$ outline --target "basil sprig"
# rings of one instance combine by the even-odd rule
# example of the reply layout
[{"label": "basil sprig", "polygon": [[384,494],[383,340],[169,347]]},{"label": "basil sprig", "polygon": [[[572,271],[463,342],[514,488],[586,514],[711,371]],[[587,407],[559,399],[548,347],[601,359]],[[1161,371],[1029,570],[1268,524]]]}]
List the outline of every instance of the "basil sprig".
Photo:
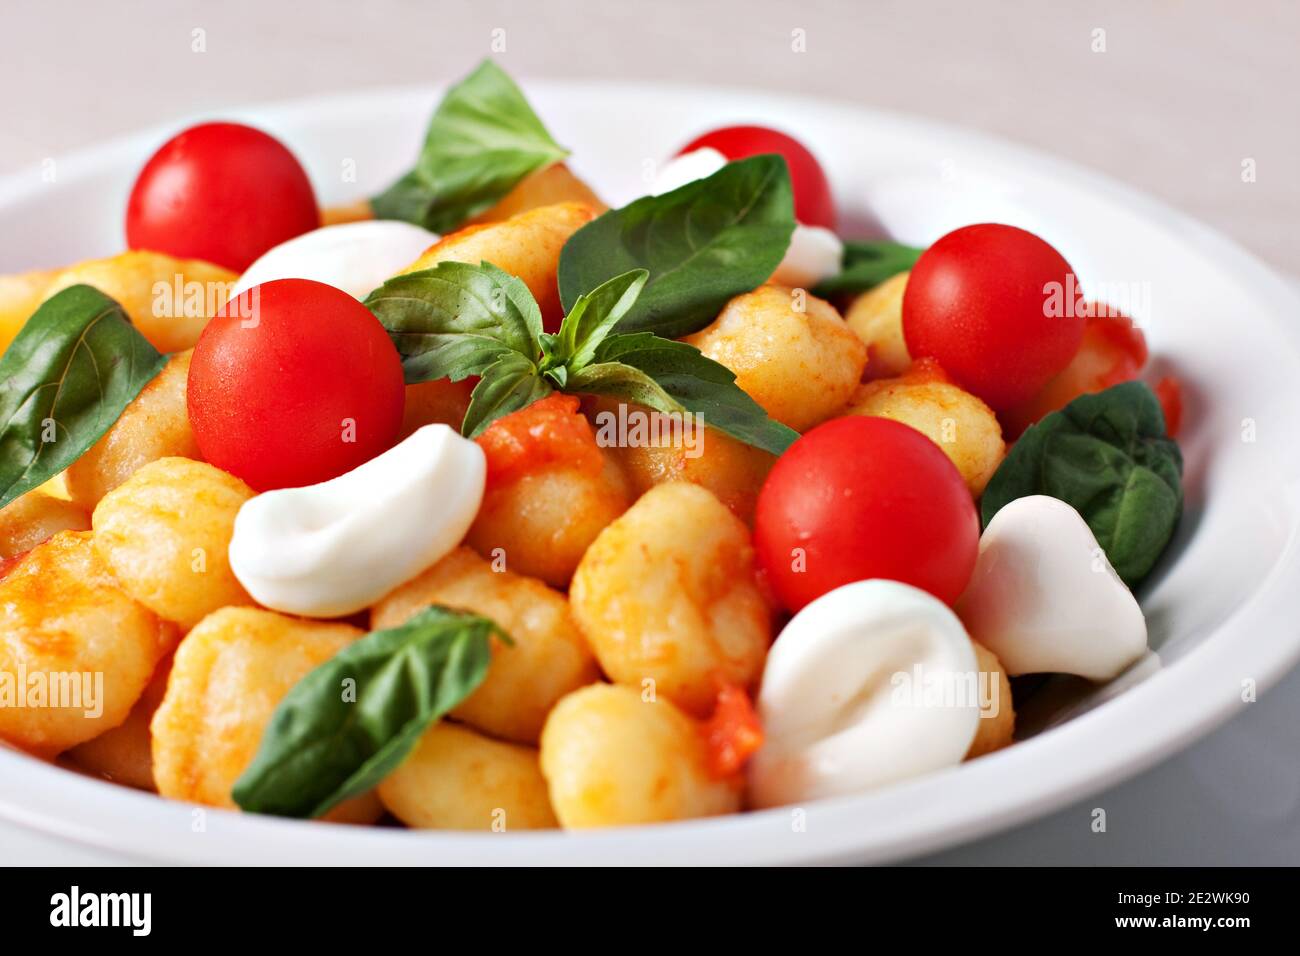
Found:
[{"label": "basil sprig", "polygon": [[76,285],[63,290],[42,304],[26,323],[0,359],[0,507],[58,474],[78,459],[113,425],[126,407],[161,370],[167,360],[134,327],[118,302],[88,285]]},{"label": "basil sprig", "polygon": [[371,204],[377,218],[405,220],[437,232],[447,232],[494,205],[525,177],[535,171],[565,158],[569,152],[554,141],[513,80],[491,60],[485,60],[470,75],[449,90],[430,121],[423,147],[414,168],[383,193],[372,198]]},{"label": "basil sprig", "polygon": [[1167,437],[1162,408],[1150,388],[1141,382],[1126,382],[1097,393],[1081,396],[1028,429],[1011,450],[986,487],[980,505],[985,526],[1002,507],[1015,499],[1041,493],[1067,502],[1083,516],[1119,576],[1132,588],[1146,576],[1172,537],[1182,509],[1182,456],[1176,443]]},{"label": "basil sprig", "polygon": [[541,332],[540,310],[522,282],[487,262],[475,266],[444,261],[430,269],[393,278],[367,297],[366,304],[390,333],[402,356],[407,383],[445,377],[455,380],[479,374],[461,431],[475,438],[494,421],[556,391],[616,396],[664,412],[690,412],[739,440],[779,455],[799,434],[772,420],[735,382],[735,374],[687,344],[644,332],[623,332],[624,325],[652,280],[646,270],[632,270],[611,278],[576,299],[555,334]]},{"label": "basil sprig", "polygon": [[836,275],[824,280],[813,289],[813,294],[824,298],[864,292],[913,267],[924,250],[887,240],[872,241],[846,241],[841,271]]},{"label": "basil sprig", "polygon": [[318,817],[343,801],[369,791],[399,765],[429,726],[467,698],[484,680],[491,659],[490,636],[494,633],[509,644],[509,638],[488,618],[433,605],[398,627],[371,632],[304,676],[280,702],[266,728],[257,755],[233,787],[232,798],[245,811],[295,817]]},{"label": "basil sprig", "polygon": [[778,155],[761,155],[730,163],[713,175],[659,196],[645,196],[622,208],[607,212],[574,233],[562,249],[558,272],[559,291],[564,308],[572,310],[580,295],[619,275],[638,269],[646,269],[650,275],[635,305],[620,322],[620,332],[649,331],[672,339],[696,331],[713,321],[729,299],[753,289],[769,279],[785,255],[795,226],[791,186],[786,162]]}]

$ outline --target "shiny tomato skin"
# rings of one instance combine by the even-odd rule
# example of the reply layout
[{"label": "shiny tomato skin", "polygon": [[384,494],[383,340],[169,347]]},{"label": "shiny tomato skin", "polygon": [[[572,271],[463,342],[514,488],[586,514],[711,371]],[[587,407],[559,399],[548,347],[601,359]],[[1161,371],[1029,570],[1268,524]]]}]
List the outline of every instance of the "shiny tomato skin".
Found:
[{"label": "shiny tomato skin", "polygon": [[198,258],[240,273],[268,249],[321,225],[314,192],[305,170],[292,153],[276,139],[252,127],[218,121],[188,128],[163,145],[146,163],[133,186],[127,205],[126,230],[128,248],[162,252],[180,258]]},{"label": "shiny tomato skin", "polygon": [[315,484],[343,474],[390,448],[400,431],[405,393],[400,357],[375,315],[350,295],[320,282],[284,278],[253,287],[223,307],[205,328],[195,348],[189,372],[187,401],[192,430],[205,461],[238,477],[258,491]]},{"label": "shiny tomato skin", "polygon": [[766,127],[742,125],[720,128],[704,134],[682,148],[678,156],[705,147],[715,149],[730,161],[773,152],[784,157],[789,168],[793,190],[796,219],[806,225],[823,227],[834,231],[836,227],[836,212],[828,179],[816,157],[800,142],[787,134]]},{"label": "shiny tomato skin", "polygon": [[[780,602],[792,612],[844,584],[871,578],[884,578],[911,584],[952,605],[970,580],[978,551],[979,522],[972,498],[956,467],[930,438],[906,425],[878,417],[850,416],[825,422],[798,439],[776,463],[761,490],[756,509],[755,538],[756,553]],[[799,552],[802,548],[803,570],[798,570]]]},{"label": "shiny tomato skin", "polygon": [[[1076,307],[1068,293],[1079,287],[1069,264],[1056,249],[1029,231],[1002,224],[978,224],[951,231],[926,250],[913,268],[905,288],[902,311],[906,345],[912,358],[932,357],[963,387],[1000,412],[1029,400],[1072,360],[1082,341],[1087,309]],[[1062,304],[1059,315],[1051,314],[1054,302]]]}]

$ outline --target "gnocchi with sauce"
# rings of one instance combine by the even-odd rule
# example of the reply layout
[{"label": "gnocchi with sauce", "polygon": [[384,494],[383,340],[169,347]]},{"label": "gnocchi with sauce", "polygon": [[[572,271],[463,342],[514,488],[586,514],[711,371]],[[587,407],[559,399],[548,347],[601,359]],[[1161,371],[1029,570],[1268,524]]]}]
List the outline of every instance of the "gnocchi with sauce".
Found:
[{"label": "gnocchi with sauce", "polygon": [[[670,823],[862,792],[958,765],[1014,744],[1022,674],[1046,670],[1106,681],[1145,651],[1145,620],[1130,590],[1173,536],[1181,501],[1181,456],[1169,432],[1184,415],[1176,376],[1145,387],[1146,339],[1128,317],[1048,319],[1033,290],[1076,278],[1058,252],[1028,232],[990,223],[957,229],[922,250],[837,235],[833,188],[813,153],[787,133],[749,125],[710,130],[682,150],[652,193],[610,210],[571,168],[511,80],[490,60],[447,93],[416,163],[388,191],[320,210],[305,166],[267,131],[212,123],[183,132],[149,159],[126,210],[132,249],[114,256],[0,279],[0,741],[88,775],[203,806],[348,823],[498,833]],[[1123,478],[1139,464],[1159,476],[1160,508],[1132,506]],[[919,684],[935,674],[980,698],[934,702]],[[534,139],[510,164],[465,144],[515,140]],[[239,277],[195,255],[247,269],[233,301],[219,294]],[[183,157],[190,187],[158,198]],[[771,281],[798,273],[830,299]],[[376,219],[340,239],[318,225]],[[216,211],[243,195],[249,224]]]}]

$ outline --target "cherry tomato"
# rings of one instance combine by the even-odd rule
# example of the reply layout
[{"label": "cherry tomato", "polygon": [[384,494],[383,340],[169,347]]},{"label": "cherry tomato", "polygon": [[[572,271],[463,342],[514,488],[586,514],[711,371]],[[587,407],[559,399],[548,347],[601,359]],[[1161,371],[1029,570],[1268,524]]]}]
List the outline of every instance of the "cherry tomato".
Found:
[{"label": "cherry tomato", "polygon": [[400,357],[377,318],[357,300],[332,286],[305,279],[281,279],[254,286],[221,308],[204,330],[194,350],[189,373],[187,402],[190,420],[200,452],[208,462],[239,477],[258,491],[313,484],[341,475],[388,449],[397,437],[403,416],[404,386]]},{"label": "cherry tomato", "polygon": [[887,578],[922,588],[950,605],[961,595],[972,573],[978,550],[979,522],[973,501],[958,470],[934,442],[909,426],[879,417],[851,416],[828,421],[803,435],[777,461],[759,494],[755,527],[755,550],[780,601],[792,612],[843,584],[870,578]]},{"label": "cherry tomato", "polygon": [[1005,438],[1013,439],[1044,416],[1063,407],[1081,395],[1097,392],[1139,376],[1147,361],[1148,351],[1144,335],[1126,315],[1093,309],[1087,318],[1080,347],[1068,365],[1027,402],[1018,405],[1001,416]]},{"label": "cherry tomato", "polygon": [[739,772],[762,744],[764,739],[761,723],[748,695],[743,687],[718,679],[716,702],[712,715],[700,726],[706,745],[709,772],[716,779],[726,779]]},{"label": "cherry tomato", "polygon": [[1166,428],[1166,434],[1172,438],[1176,438],[1181,428],[1184,408],[1183,393],[1181,382],[1176,376],[1166,375],[1157,381],[1153,387],[1154,392],[1162,407]]},{"label": "cherry tomato", "polygon": [[203,259],[239,273],[270,248],[320,226],[318,206],[307,174],[292,153],[275,138],[249,126],[220,122],[192,126],[164,144],[144,166],[131,191],[125,220],[128,248],[152,250],[178,257]]},{"label": "cherry tomato", "polygon": [[933,357],[960,385],[1000,412],[1028,400],[1071,361],[1081,342],[1087,312],[1072,301],[1077,282],[1067,261],[1050,245],[1030,232],[1002,224],[981,224],[960,228],[942,237],[923,254],[913,268],[905,289],[902,309],[904,336],[912,357]]},{"label": "cherry tomato", "polygon": [[702,148],[712,148],[731,161],[761,154],[775,153],[784,157],[789,168],[793,190],[796,220],[806,225],[823,227],[833,231],[836,227],[836,214],[829,183],[825,174],[814,155],[797,140],[776,130],[759,126],[732,126],[711,131],[695,139],[680,150],[678,156]]}]

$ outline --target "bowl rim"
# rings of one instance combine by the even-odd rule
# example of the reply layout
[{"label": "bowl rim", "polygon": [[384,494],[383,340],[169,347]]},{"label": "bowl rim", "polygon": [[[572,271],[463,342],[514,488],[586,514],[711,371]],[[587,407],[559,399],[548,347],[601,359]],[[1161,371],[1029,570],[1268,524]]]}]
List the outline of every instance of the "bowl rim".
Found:
[{"label": "bowl rim", "polygon": [[[83,775],[0,745],[0,817],[67,840],[150,860],[191,863],[426,863],[481,864],[705,862],[723,864],[880,862],[929,852],[1024,822],[1086,797],[1144,769],[1201,737],[1242,705],[1236,684],[1222,678],[1225,670],[1255,676],[1260,692],[1275,683],[1300,659],[1300,635],[1272,625],[1300,605],[1300,530],[1294,520],[1275,562],[1245,602],[1195,648],[1124,694],[1015,746],[975,761],[866,794],[716,818],[580,833],[548,832],[481,834],[340,826],[261,817],[169,800]],[[1267,321],[1298,353],[1300,332],[1279,318],[1300,306],[1300,296],[1272,270],[1233,240],[1138,190],[1056,156],[952,123],[867,107],[837,99],[695,84],[600,81],[627,97],[707,96],[758,104],[845,111],[943,136],[997,160],[1030,165],[1047,177],[1116,202],[1172,232],[1184,244],[1222,264],[1224,271],[1244,281],[1267,307],[1257,321]],[[374,87],[223,109],[159,124],[66,154],[60,161],[76,175],[92,176],[205,115],[254,119],[292,115],[318,123],[331,107],[392,97],[433,98],[447,85]],[[0,178],[0,219],[9,205],[32,197],[40,182],[30,166]],[[525,82],[530,95],[579,96],[593,80],[549,80]]]}]

